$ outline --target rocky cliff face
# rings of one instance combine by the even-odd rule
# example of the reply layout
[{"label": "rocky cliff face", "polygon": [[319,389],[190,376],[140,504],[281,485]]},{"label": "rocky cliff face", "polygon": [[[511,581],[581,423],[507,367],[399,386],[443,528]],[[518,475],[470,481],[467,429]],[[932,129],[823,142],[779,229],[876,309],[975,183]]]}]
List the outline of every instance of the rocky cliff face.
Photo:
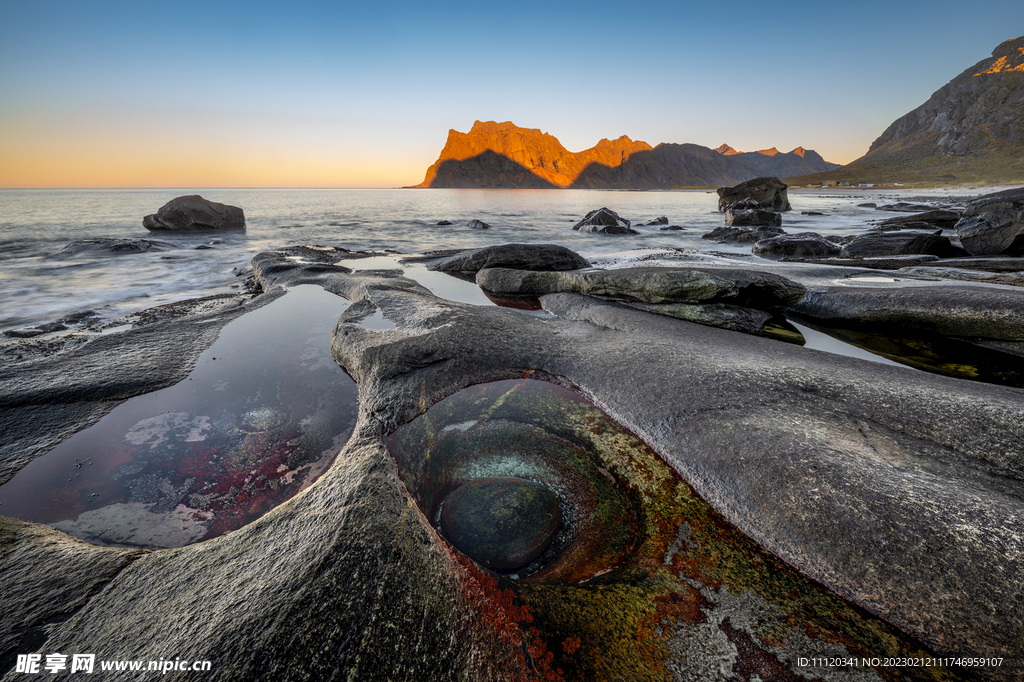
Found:
[{"label": "rocky cliff face", "polygon": [[957,177],[968,169],[974,174],[1005,173],[1009,167],[1003,162],[1024,156],[1024,36],[1000,44],[989,57],[969,68],[937,91],[923,104],[890,125],[872,145],[865,156],[849,164],[843,171],[896,169],[905,173],[912,173],[924,167],[948,169]]},{"label": "rocky cliff face", "polygon": [[521,128],[510,122],[477,122],[468,133],[450,130],[447,142],[438,159],[427,171],[424,181],[415,187],[480,188],[629,188],[648,189],[687,185],[733,184],[764,175],[792,175],[825,171],[836,167],[812,151],[781,153],[774,149],[750,153],[737,152],[726,144],[716,150],[692,144],[661,144],[656,147],[624,136],[614,140],[603,139],[592,148],[576,153],[568,151],[555,137],[536,129]]},{"label": "rocky cliff face", "polygon": [[651,150],[650,144],[623,136],[615,140],[602,139],[597,145],[577,154],[570,152],[553,136],[536,129],[521,128],[510,122],[497,123],[476,121],[469,134],[450,129],[448,139],[437,161],[428,169],[425,179],[418,187],[568,187],[588,164],[594,163],[610,166],[619,166],[635,152]]}]

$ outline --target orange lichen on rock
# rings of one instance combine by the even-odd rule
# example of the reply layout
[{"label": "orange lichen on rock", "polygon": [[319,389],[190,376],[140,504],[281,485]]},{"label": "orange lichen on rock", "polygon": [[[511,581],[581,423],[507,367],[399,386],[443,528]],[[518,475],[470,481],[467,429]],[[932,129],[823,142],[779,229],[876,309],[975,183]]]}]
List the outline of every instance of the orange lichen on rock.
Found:
[{"label": "orange lichen on rock", "polygon": [[653,149],[647,142],[630,140],[626,135],[614,140],[603,139],[591,148],[578,153],[570,152],[553,136],[538,129],[521,128],[510,122],[484,122],[476,121],[468,134],[451,129],[448,139],[437,161],[428,169],[425,179],[418,187],[431,187],[442,163],[449,161],[462,161],[490,152],[506,157],[556,187],[568,187],[590,163],[598,163],[611,167],[619,166],[634,153]]},{"label": "orange lichen on rock", "polygon": [[1017,63],[1013,64],[1007,56],[1001,56],[996,59],[988,69],[975,74],[975,76],[980,76],[984,74],[990,74],[1010,72],[1024,72],[1024,48],[1018,48],[1019,52],[1015,60]]}]

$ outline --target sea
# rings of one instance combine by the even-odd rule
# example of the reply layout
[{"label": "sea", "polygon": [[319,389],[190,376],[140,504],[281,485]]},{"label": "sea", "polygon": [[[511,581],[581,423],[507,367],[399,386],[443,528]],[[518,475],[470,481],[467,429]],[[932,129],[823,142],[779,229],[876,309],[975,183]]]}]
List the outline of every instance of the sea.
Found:
[{"label": "sea", "polygon": [[[692,249],[750,256],[750,245],[716,244],[700,237],[724,222],[714,191],[696,190],[655,191],[407,189],[10,189],[0,190],[0,332],[45,324],[76,313],[94,311],[93,324],[166,303],[238,290],[247,264],[256,253],[288,245],[311,244],[407,254],[509,243],[555,243],[603,263],[614,263],[616,254],[645,249]],[[858,207],[858,203],[888,201],[895,197],[867,191],[838,194],[798,190],[789,194],[794,210],[783,215],[786,232],[814,231],[823,234],[848,234],[866,229],[868,220],[897,215]],[[142,227],[143,217],[177,196],[194,194],[245,210],[247,230],[212,234],[154,234]],[[69,255],[61,250],[78,240],[99,238],[148,239],[162,243],[145,253],[119,254],[88,252]],[[571,228],[591,210],[606,206],[632,222],[639,235],[584,234]],[[662,230],[663,225],[643,225],[661,216],[682,230]],[[488,230],[468,226],[472,219],[489,224]]]}]

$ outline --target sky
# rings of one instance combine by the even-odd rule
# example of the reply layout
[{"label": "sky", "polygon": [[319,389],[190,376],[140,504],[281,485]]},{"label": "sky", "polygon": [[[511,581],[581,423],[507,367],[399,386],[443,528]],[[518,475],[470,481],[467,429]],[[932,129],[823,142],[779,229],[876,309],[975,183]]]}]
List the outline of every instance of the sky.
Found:
[{"label": "sky", "polygon": [[989,54],[1002,41],[1024,35],[1024,4],[1018,0],[967,3],[944,0],[834,3],[780,2],[557,2],[480,3],[391,1],[387,3],[309,2],[140,2],[0,0],[0,187],[393,187],[419,183],[442,149],[449,129],[468,131],[475,120],[507,121],[553,134],[572,152],[624,135],[651,143],[729,144],[739,150],[808,148],[839,164],[857,159],[891,122],[923,103],[935,90]]}]

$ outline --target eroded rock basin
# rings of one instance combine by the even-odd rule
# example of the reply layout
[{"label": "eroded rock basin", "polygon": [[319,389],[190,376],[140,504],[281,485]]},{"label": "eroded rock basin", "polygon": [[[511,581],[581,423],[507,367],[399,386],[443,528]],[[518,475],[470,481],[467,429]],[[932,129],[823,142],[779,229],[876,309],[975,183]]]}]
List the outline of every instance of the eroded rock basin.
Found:
[{"label": "eroded rock basin", "polygon": [[[467,487],[517,480],[550,491],[562,509],[562,524],[553,542],[536,560],[516,570],[487,566],[459,552],[464,538],[451,538],[445,523],[437,524],[453,559],[464,567],[463,586],[493,632],[512,651],[521,651],[523,671],[533,667],[541,680],[597,680],[831,679],[835,671],[810,661],[832,657],[930,657],[930,652],[898,630],[800,574],[747,538],[715,511],[648,446],[574,391],[546,381],[523,379],[475,385],[442,401],[385,439],[403,480],[425,517],[436,520],[438,507]],[[914,679],[948,679],[951,671],[937,667],[915,671]],[[882,679],[867,666],[847,679]],[[477,527],[487,527],[488,511],[473,510],[481,515],[471,520]],[[500,513],[490,520],[500,526]]]},{"label": "eroded rock basin", "polygon": [[275,301],[226,325],[214,345],[203,353],[188,378],[171,387],[128,400],[91,427],[75,435],[31,463],[0,488],[0,510],[4,515],[47,524],[92,543],[171,548],[220,535],[245,525],[315,481],[350,435],[356,414],[358,393],[354,383],[331,358],[327,341],[333,324],[349,303],[313,285],[299,285]]}]

